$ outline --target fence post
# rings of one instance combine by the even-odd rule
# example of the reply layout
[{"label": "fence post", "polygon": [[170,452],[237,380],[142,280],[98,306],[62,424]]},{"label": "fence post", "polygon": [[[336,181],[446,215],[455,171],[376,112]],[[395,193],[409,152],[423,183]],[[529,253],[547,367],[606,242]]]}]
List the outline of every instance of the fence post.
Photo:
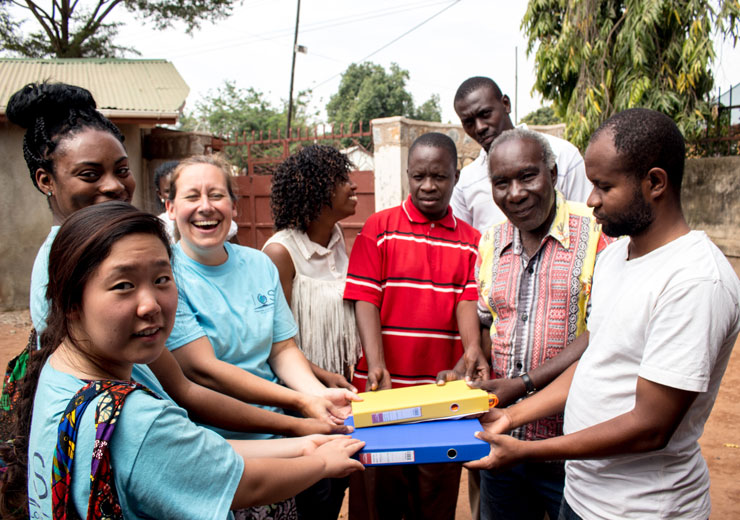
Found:
[{"label": "fence post", "polygon": [[404,118],[398,116],[372,120],[374,155],[374,162],[375,174],[374,178],[375,192],[375,210],[378,211],[399,205],[404,199],[408,193],[408,184],[405,173],[405,166],[407,162],[409,143],[403,137],[406,132],[401,130],[404,123]]}]

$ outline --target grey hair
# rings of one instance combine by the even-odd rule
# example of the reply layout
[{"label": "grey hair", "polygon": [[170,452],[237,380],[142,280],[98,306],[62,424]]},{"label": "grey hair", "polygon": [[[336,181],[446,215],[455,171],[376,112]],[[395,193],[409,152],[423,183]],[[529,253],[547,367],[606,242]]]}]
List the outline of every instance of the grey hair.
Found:
[{"label": "grey hair", "polygon": [[552,170],[556,163],[556,157],[546,137],[541,133],[525,128],[514,128],[503,132],[491,143],[488,152],[488,166],[490,172],[490,156],[495,148],[509,141],[517,139],[528,139],[536,142],[540,147],[542,151],[542,158],[548,170]]}]

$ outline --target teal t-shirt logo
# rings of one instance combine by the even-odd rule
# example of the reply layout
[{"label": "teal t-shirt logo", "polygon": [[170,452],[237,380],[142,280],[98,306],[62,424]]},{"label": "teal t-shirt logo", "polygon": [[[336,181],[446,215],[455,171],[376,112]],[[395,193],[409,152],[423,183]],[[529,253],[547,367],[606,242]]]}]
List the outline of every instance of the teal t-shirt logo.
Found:
[{"label": "teal t-shirt logo", "polygon": [[253,297],[256,301],[255,302],[255,310],[259,311],[264,310],[269,307],[273,306],[275,302],[275,290],[270,290],[265,293],[258,292],[255,296],[254,294]]}]

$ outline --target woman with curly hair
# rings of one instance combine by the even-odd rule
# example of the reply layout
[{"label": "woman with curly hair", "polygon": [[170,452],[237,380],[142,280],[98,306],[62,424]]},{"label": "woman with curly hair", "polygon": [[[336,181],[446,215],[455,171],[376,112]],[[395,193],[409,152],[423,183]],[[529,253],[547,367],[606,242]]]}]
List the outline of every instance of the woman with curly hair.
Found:
[{"label": "woman with curly hair", "polygon": [[264,246],[263,250],[278,267],[282,288],[299,326],[298,344],[308,358],[317,377],[328,386],[355,389],[348,381],[361,350],[352,305],[342,299],[348,264],[348,258],[342,229],[338,221],[354,214],[357,203],[356,185],[349,177],[352,165],[348,158],[333,147],[322,145],[311,145],[291,156],[279,166],[273,178],[271,197],[271,206],[277,231]]},{"label": "woman with curly hair", "polygon": [[[278,268],[281,287],[298,325],[297,343],[307,358],[316,377],[327,386],[356,390],[348,381],[361,349],[352,305],[344,302],[343,296],[348,260],[343,232],[339,221],[354,214],[357,203],[356,185],[348,176],[353,166],[346,156],[331,146],[311,145],[292,155],[281,164],[274,175],[271,194],[271,205],[276,231],[262,249]],[[349,479],[326,479],[295,497],[300,518],[335,520],[338,516]]]}]

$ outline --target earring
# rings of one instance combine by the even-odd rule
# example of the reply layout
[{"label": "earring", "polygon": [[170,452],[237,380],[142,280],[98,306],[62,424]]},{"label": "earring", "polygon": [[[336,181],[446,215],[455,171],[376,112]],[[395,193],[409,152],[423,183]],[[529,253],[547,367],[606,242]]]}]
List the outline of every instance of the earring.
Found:
[{"label": "earring", "polygon": [[51,190],[46,193],[47,198],[51,198],[53,194]]}]

